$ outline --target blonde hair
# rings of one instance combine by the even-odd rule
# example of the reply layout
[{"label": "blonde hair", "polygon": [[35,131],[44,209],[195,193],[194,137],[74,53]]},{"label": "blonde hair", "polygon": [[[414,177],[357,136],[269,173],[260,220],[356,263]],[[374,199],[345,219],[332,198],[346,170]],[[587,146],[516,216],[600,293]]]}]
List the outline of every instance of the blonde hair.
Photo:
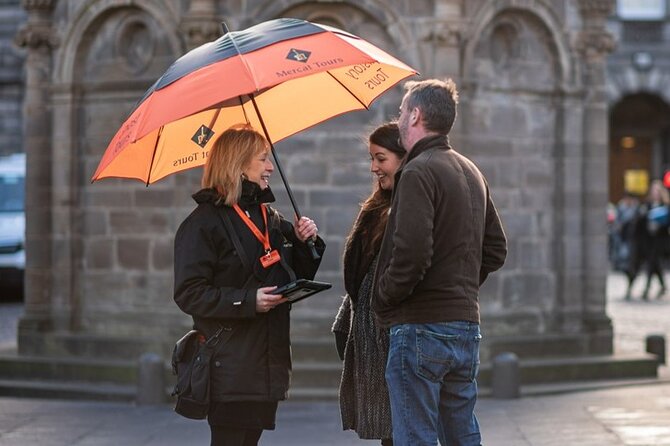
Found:
[{"label": "blonde hair", "polygon": [[240,124],[225,130],[214,143],[206,162],[201,184],[203,188],[213,188],[217,190],[221,200],[228,206],[232,206],[239,201],[242,189],[242,177],[244,169],[250,164],[254,157],[270,150],[266,139],[249,125],[245,124]]}]

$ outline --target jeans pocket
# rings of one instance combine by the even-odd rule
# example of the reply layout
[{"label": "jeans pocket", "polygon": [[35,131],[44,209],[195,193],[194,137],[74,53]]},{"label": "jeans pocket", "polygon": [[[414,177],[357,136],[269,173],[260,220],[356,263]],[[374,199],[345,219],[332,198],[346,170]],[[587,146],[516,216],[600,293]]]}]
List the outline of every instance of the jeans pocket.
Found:
[{"label": "jeans pocket", "polygon": [[452,366],[454,360],[453,353],[453,345],[458,342],[459,335],[442,334],[424,330],[416,329],[416,336],[417,362],[417,373],[427,379],[436,382],[441,382]]},{"label": "jeans pocket", "polygon": [[479,352],[480,342],[482,338],[481,334],[474,335],[472,346],[472,363],[470,375],[470,382],[474,381],[477,377],[479,372],[480,365],[480,361]]}]

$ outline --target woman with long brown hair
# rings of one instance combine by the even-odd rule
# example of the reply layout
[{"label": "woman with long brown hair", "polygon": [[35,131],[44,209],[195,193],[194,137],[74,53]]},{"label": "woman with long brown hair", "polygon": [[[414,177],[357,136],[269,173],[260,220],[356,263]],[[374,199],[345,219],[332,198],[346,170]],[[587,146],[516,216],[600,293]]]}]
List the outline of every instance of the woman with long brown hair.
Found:
[{"label": "woman with long brown hair", "polygon": [[343,428],[355,430],[361,439],[381,439],[381,445],[392,445],[392,431],[390,407],[384,374],[388,349],[388,334],[376,326],[370,303],[376,259],[388,218],[395,175],[406,153],[399,141],[399,132],[396,123],[388,123],[376,128],[369,137],[370,169],[376,179],[372,193],[364,202],[347,240],[344,251],[344,281],[347,294],[338,312],[333,328],[340,357],[344,361],[340,392],[340,404]]}]

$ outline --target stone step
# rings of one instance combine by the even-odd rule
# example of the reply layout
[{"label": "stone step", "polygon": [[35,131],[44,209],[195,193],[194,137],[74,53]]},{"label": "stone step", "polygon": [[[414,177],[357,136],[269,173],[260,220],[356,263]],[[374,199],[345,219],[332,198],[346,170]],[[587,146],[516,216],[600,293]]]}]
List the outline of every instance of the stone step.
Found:
[{"label": "stone step", "polygon": [[[523,386],[565,383],[629,379],[655,379],[658,375],[658,364],[654,355],[615,355],[588,357],[558,358],[546,358],[520,361],[520,381]],[[293,369],[293,386],[297,389],[315,389],[324,388],[337,389],[341,376],[342,362],[299,362],[295,361]],[[492,368],[491,363],[481,365],[478,381],[482,387],[489,387],[491,382]]]},{"label": "stone step", "polygon": [[70,381],[55,381],[15,379],[0,379],[0,396],[7,397],[45,398],[56,399],[110,401],[134,401],[136,396],[136,387],[132,385],[125,385]]},{"label": "stone step", "polygon": [[[655,356],[646,354],[638,355],[611,355],[580,357],[560,358],[525,359],[520,361],[521,371],[521,384],[544,384],[568,382],[608,380],[639,378],[654,378],[658,376],[658,362]],[[488,364],[489,375],[491,368]],[[485,383],[490,382],[490,378]]]},{"label": "stone step", "polygon": [[[7,396],[26,396],[80,399],[125,400],[134,399],[137,376],[137,361],[125,361],[61,357],[55,358],[22,356],[5,352],[0,357],[0,394]],[[654,355],[616,355],[584,357],[525,359],[520,360],[520,380],[525,393],[534,389],[560,389],[562,385],[569,389],[575,387],[577,383],[602,383],[615,380],[646,379],[652,381],[658,377],[658,364]],[[328,338],[317,338],[310,340],[294,340],[295,353],[293,368],[291,399],[303,400],[336,399],[343,364],[337,359],[332,341]],[[479,381],[484,394],[491,381],[491,363],[484,363],[480,369]],[[172,374],[166,361],[165,368],[166,402],[176,379]]]},{"label": "stone step", "polygon": [[123,385],[134,385],[137,377],[136,363],[132,361],[106,360],[87,358],[80,358],[64,357],[60,358],[23,356],[8,354],[1,354],[0,359],[0,379],[53,380],[63,380],[102,383],[107,383]]},{"label": "stone step", "polygon": [[302,362],[306,363],[321,362],[339,362],[334,336],[306,338],[293,338],[291,344],[292,353],[294,362]]}]

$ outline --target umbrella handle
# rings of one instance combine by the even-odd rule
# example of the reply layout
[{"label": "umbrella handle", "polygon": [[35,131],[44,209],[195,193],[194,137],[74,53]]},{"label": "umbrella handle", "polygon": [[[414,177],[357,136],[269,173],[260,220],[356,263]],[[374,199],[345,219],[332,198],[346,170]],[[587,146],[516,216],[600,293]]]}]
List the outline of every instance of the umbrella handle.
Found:
[{"label": "umbrella handle", "polygon": [[316,250],[314,240],[311,238],[306,241],[306,243],[310,251],[311,256],[313,260],[317,260],[321,257]]}]

